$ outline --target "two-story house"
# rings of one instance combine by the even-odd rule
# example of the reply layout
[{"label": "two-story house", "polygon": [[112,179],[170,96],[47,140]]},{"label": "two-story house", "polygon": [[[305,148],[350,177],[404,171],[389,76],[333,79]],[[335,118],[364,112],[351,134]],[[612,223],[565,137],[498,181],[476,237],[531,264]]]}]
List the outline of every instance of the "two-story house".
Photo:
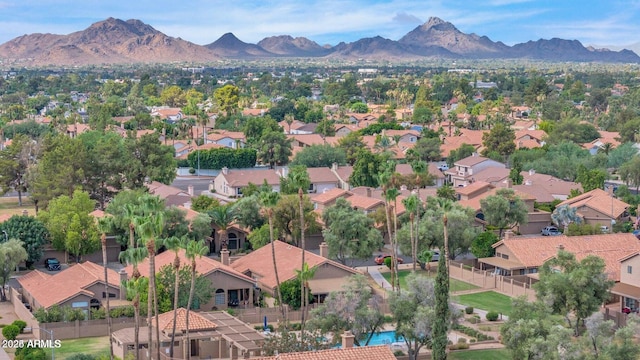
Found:
[{"label": "two-story house", "polygon": [[620,312],[626,308],[631,312],[637,312],[640,308],[640,275],[640,252],[636,251],[626,256],[619,259],[620,265],[620,281],[611,289],[611,293],[620,297]]},{"label": "two-story house", "polygon": [[502,169],[506,168],[506,165],[491,159],[483,157],[475,153],[473,155],[455,162],[453,167],[445,172],[448,178],[448,182],[452,184],[455,187],[467,186],[474,181],[474,174],[478,173],[483,170],[490,168],[497,168]]}]

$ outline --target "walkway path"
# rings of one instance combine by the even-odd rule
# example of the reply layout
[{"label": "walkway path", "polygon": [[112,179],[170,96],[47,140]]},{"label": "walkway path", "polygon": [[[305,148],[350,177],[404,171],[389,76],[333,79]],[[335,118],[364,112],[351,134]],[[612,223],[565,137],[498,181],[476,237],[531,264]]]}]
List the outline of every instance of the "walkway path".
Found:
[{"label": "walkway path", "polygon": [[[379,266],[368,266],[366,270],[373,280],[383,288],[388,290],[393,289],[391,285],[384,277],[379,270]],[[474,313],[478,314],[482,319],[486,319],[487,310],[479,309],[474,309]],[[487,289],[474,289],[467,292],[462,292],[463,293],[476,293],[480,292],[491,291]],[[466,305],[455,303],[451,303],[455,308],[463,310],[466,308]],[[505,321],[508,320],[508,316],[502,315],[501,319]],[[454,294],[455,295],[461,295],[461,292]]]}]

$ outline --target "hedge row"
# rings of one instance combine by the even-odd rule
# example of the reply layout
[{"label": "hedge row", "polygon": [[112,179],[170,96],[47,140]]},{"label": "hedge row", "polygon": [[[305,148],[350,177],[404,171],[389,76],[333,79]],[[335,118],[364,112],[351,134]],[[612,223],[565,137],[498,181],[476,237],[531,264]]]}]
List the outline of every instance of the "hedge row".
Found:
[{"label": "hedge row", "polygon": [[220,148],[214,149],[192,151],[188,156],[188,161],[189,167],[198,168],[198,153],[200,153],[199,168],[202,169],[213,169],[218,170],[224,167],[231,168],[251,168],[255,166],[257,157],[256,151],[253,149],[242,149]]}]

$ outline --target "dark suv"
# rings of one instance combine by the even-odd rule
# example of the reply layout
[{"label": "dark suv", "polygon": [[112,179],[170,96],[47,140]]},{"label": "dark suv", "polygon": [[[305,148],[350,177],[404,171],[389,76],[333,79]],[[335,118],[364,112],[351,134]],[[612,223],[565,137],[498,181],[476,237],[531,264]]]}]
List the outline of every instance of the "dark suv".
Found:
[{"label": "dark suv", "polygon": [[54,258],[49,258],[45,259],[45,266],[47,270],[52,271],[57,271],[61,270],[61,265],[58,259]]}]

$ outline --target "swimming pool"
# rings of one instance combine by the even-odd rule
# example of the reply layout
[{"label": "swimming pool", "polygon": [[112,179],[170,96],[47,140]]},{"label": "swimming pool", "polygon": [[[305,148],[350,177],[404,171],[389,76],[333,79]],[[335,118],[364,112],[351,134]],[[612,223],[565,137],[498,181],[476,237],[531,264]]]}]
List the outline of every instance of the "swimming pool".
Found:
[{"label": "swimming pool", "polygon": [[[396,335],[395,330],[391,331],[383,331],[379,333],[374,334],[369,342],[368,346],[383,345],[388,345],[399,342],[404,342],[404,338],[400,335],[396,340]],[[341,348],[342,344],[338,344],[333,348]],[[361,344],[363,347],[366,340],[362,340]]]}]

